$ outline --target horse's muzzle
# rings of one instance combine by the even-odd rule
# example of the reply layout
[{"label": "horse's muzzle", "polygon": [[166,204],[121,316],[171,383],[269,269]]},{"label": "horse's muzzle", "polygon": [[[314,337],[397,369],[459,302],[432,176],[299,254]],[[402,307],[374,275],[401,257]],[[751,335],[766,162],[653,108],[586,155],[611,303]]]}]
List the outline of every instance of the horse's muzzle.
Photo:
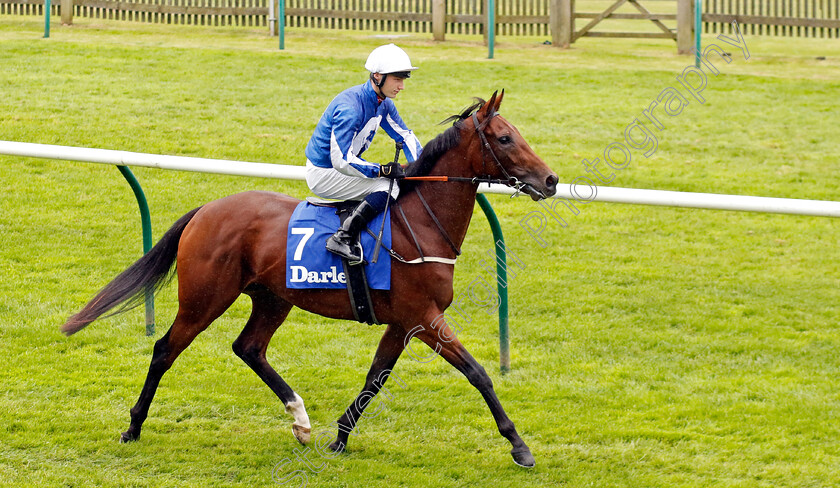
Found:
[{"label": "horse's muzzle", "polygon": [[551,174],[546,178],[543,189],[540,189],[529,183],[525,183],[521,190],[526,193],[535,201],[551,197],[556,193],[556,187],[559,179],[555,174]]}]

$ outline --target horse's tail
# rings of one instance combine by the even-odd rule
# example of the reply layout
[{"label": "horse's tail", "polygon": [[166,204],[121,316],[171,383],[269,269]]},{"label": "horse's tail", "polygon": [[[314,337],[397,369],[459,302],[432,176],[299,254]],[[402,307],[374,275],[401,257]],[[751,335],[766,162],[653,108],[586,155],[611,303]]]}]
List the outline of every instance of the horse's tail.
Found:
[{"label": "horse's tail", "polygon": [[141,304],[147,290],[155,291],[166,284],[173,276],[173,265],[176,259],[179,242],[184,229],[201,207],[197,207],[182,217],[170,228],[153,248],[109,283],[80,311],[69,318],[65,324],[61,326],[61,331],[69,336],[85,327],[118,305],[123,305],[110,315],[122,313]]}]

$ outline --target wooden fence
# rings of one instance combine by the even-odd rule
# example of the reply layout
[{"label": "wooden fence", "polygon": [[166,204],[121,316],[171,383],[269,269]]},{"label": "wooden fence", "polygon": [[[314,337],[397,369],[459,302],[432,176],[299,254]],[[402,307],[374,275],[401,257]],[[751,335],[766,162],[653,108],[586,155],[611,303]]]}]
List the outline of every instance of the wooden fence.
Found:
[{"label": "wooden fence", "polygon": [[[131,21],[152,23],[224,26],[226,25],[263,27],[268,25],[268,2],[273,0],[72,0],[72,15],[85,18]],[[0,14],[27,15],[43,15],[44,0],[0,0]],[[52,0],[52,15],[62,15],[62,21],[67,23],[67,12],[62,12],[62,5],[67,0]]]},{"label": "wooden fence", "polygon": [[[434,33],[434,17],[436,8],[443,9],[444,33],[482,35],[486,21],[485,12],[487,8],[487,0],[381,0],[286,0],[285,9],[288,26],[334,29],[419,33]],[[496,0],[497,35],[536,36],[551,36],[549,29],[549,11],[552,0]]]},{"label": "wooden fence", "polygon": [[392,32],[423,33],[432,32],[432,0],[383,0],[379,1],[363,0],[285,0],[286,26],[294,27],[347,30],[362,30]]},{"label": "wooden fence", "polygon": [[703,0],[703,32],[708,33],[731,32],[731,21],[737,20],[744,35],[769,35],[778,36],[836,38],[840,37],[840,0]]},{"label": "wooden fence", "polygon": [[[693,22],[685,21],[685,15],[693,15],[692,0],[496,0],[496,33],[500,36],[525,36],[540,37],[564,47],[582,37],[656,37],[677,39],[681,50],[686,50],[678,38],[690,39]],[[487,30],[487,0],[285,0],[286,26],[291,27],[361,30],[401,33],[432,33],[435,39],[442,40],[446,34],[484,35]],[[53,0],[53,13],[72,20],[72,16],[143,22],[221,26],[226,25],[268,27],[268,2],[277,0]],[[731,32],[731,22],[736,19],[745,35],[759,35],[840,38],[840,0],[697,0],[703,2],[703,31],[707,33]],[[44,0],[0,0],[0,15],[43,15]],[[647,10],[650,1],[665,8]],[[681,5],[683,22],[678,21],[677,4]],[[62,13],[62,5],[70,6]]]}]

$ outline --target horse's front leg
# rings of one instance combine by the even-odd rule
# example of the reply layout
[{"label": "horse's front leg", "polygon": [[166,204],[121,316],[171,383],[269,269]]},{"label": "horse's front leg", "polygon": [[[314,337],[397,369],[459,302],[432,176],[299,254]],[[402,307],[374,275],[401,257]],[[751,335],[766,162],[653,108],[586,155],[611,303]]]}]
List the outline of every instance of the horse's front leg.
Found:
[{"label": "horse's front leg", "polygon": [[[528,447],[517,432],[515,426],[504,410],[494,390],[492,381],[484,369],[471,355],[459,341],[449,326],[438,316],[433,322],[434,328],[428,327],[421,331],[413,332],[411,336],[420,339],[467,377],[468,381],[482,394],[493,416],[502,436],[509,440],[512,446],[511,454],[515,463],[520,466],[532,468],[535,464],[535,460]],[[414,354],[413,350],[409,351]]]},{"label": "horse's front leg", "polygon": [[406,334],[402,328],[394,325],[388,325],[378,347],[363,388],[354,402],[348,407],[343,415],[338,420],[338,434],[336,440],[328,447],[335,452],[340,452],[345,449],[349,435],[355,428],[356,424],[374,397],[379,393],[388,377],[392,375],[392,370],[403,350]]}]

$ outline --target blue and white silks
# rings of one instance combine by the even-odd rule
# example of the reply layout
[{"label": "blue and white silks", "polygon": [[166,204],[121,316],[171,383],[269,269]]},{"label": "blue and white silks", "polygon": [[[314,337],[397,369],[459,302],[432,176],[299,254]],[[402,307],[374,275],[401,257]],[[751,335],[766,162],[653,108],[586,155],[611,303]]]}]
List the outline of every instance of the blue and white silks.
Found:
[{"label": "blue and white silks", "polygon": [[372,178],[378,177],[380,165],[366,161],[361,156],[370,145],[379,127],[383,128],[388,135],[397,142],[402,142],[406,161],[410,163],[416,161],[422,150],[421,144],[412,131],[408,129],[400,117],[392,100],[387,98],[380,103],[370,81],[363,84],[349,88],[335,97],[322,115],[305,150],[306,157],[314,165],[321,168],[333,168],[343,174],[350,176]]}]

